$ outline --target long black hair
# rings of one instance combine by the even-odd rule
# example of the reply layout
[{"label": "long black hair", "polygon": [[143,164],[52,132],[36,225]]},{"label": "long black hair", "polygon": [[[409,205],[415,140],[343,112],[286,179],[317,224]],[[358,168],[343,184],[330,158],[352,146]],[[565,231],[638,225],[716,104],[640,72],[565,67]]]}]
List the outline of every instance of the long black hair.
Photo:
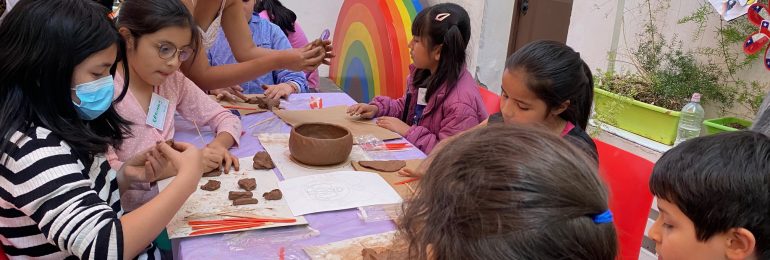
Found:
[{"label": "long black hair", "polygon": [[[0,151],[10,153],[14,146],[10,137],[18,131],[25,132],[34,127],[43,127],[50,130],[69,144],[79,156],[92,156],[99,153],[104,153],[110,145],[118,148],[128,133],[128,122],[119,116],[112,106],[95,120],[85,121],[80,118],[73,104],[71,93],[74,69],[79,64],[93,54],[118,44],[118,55],[115,61],[125,60],[125,45],[108,15],[109,11],[92,0],[21,0],[11,11],[0,26],[0,102]],[[116,101],[120,101],[125,95],[127,88],[125,84]],[[116,66],[112,66],[110,73],[114,74]]]},{"label": "long black hair", "polygon": [[549,111],[559,106],[566,101],[570,101],[568,108],[559,115],[562,119],[578,125],[582,130],[586,129],[590,115],[593,101],[593,76],[589,66],[583,60],[578,53],[568,46],[560,42],[540,40],[528,44],[513,54],[506,62],[506,68],[511,72],[518,69],[525,73],[528,88],[547,104]]},{"label": "long black hair", "polygon": [[[466,48],[469,42],[471,35],[471,28],[469,15],[466,10],[457,4],[449,3],[444,3],[429,7],[421,11],[416,17],[412,26],[412,33],[414,37],[420,37],[427,40],[427,45],[429,52],[441,45],[440,59],[435,75],[431,74],[430,70],[426,69],[419,69],[415,71],[413,78],[413,85],[418,88],[427,88],[426,95],[426,101],[433,95],[443,83],[446,83],[449,91],[454,88],[464,68],[466,60]],[[439,14],[450,14],[442,20],[437,19]]]},{"label": "long black hair", "polygon": [[[191,42],[192,49],[196,50],[201,41],[200,33],[195,23],[191,14],[180,0],[127,0],[122,3],[117,19],[117,24],[118,28],[127,28],[135,39],[134,46],[138,45],[138,40],[144,35],[154,33],[162,29],[173,26],[177,26],[190,29],[192,37]],[[193,59],[197,56],[197,52],[193,54]]]},{"label": "long black hair", "polygon": [[268,16],[272,22],[280,27],[284,33],[288,36],[289,33],[295,33],[294,25],[296,21],[297,17],[295,13],[291,10],[287,8],[278,0],[255,0],[259,2],[254,6],[254,12],[259,13],[263,11],[267,11]]}]

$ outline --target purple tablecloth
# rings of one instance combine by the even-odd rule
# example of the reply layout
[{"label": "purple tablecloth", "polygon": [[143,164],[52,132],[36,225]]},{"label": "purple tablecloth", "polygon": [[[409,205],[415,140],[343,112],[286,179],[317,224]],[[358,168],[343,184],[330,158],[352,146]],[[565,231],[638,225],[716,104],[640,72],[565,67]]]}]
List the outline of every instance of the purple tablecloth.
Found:
[{"label": "purple tablecloth", "polygon": [[[305,246],[320,245],[356,237],[380,233],[394,230],[396,225],[391,221],[383,221],[366,223],[359,218],[357,209],[311,214],[305,216],[312,228],[319,231],[320,235],[302,239],[284,238],[270,230],[256,231],[248,231],[240,236],[231,234],[227,235],[220,234],[200,237],[177,239],[173,240],[175,259],[255,259],[259,258],[278,259],[278,253],[281,247],[286,248],[286,259],[308,259],[300,249]],[[270,112],[243,116],[242,121],[244,132],[240,140],[240,146],[230,150],[234,155],[240,157],[249,157],[264,149],[258,139],[252,135],[253,130],[248,127],[275,115]],[[285,106],[290,110],[298,110],[309,109],[310,96],[322,98],[324,107],[355,104],[354,100],[344,93],[314,93],[312,94],[296,94],[291,96]],[[199,136],[195,127],[192,123],[177,116],[175,140],[189,142],[201,147],[213,139],[213,132],[206,127],[200,128],[203,140]],[[390,158],[373,158],[376,159],[418,159],[426,156],[420,151],[412,147],[412,150],[388,154]],[[291,128],[287,125],[281,123],[276,132],[288,133]],[[290,230],[285,233],[291,236],[301,233],[303,229],[295,229],[296,233]],[[284,179],[276,167],[275,171],[279,179]],[[243,165],[240,167],[250,167],[250,165]],[[406,142],[402,139],[397,141]]]}]

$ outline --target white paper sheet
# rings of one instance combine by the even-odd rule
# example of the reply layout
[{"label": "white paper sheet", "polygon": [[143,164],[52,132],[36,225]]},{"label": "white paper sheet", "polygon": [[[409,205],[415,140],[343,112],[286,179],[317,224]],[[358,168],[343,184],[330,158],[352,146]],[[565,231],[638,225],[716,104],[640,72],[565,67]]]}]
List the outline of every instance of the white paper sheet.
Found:
[{"label": "white paper sheet", "polygon": [[744,0],[738,0],[735,4],[731,9],[727,10],[727,4],[728,0],[708,0],[715,9],[723,18],[726,21],[730,21],[744,15],[748,12],[749,6],[757,1],[754,0],[750,1]]},{"label": "white paper sheet", "polygon": [[330,211],[353,208],[364,206],[401,203],[402,199],[398,194],[382,177],[375,173],[354,171],[341,171],[337,172],[288,179],[278,184],[294,216],[299,216],[311,213]]}]

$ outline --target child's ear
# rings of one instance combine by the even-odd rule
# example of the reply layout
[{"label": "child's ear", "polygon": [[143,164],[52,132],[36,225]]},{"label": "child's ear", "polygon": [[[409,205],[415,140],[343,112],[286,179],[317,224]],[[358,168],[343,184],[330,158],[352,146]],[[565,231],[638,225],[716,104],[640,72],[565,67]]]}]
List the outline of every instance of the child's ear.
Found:
[{"label": "child's ear", "polygon": [[562,102],[559,106],[552,109],[551,114],[555,116],[560,114],[569,108],[570,103],[571,104],[570,100],[565,100],[567,101]]},{"label": "child's ear", "polygon": [[440,56],[443,44],[436,46],[431,53],[431,55],[437,63],[438,62],[440,61]]},{"label": "child's ear", "polygon": [[128,49],[132,49],[135,43],[135,39],[129,29],[124,27],[120,27],[122,28],[119,28],[119,33],[123,38],[126,42],[126,48]]},{"label": "child's ear", "polygon": [[753,234],[748,230],[744,228],[733,228],[727,231],[726,249],[726,255],[727,259],[735,260],[742,259],[751,259],[755,256],[756,246],[756,240]]}]

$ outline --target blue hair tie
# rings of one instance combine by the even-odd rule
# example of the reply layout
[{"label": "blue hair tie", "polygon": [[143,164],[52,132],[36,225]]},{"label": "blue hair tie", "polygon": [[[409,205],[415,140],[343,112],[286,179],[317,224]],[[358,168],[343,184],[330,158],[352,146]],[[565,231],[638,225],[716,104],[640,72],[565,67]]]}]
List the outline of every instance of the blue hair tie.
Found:
[{"label": "blue hair tie", "polygon": [[609,209],[598,215],[594,215],[592,218],[593,222],[597,224],[601,224],[612,223],[613,221],[613,217],[612,213]]}]

